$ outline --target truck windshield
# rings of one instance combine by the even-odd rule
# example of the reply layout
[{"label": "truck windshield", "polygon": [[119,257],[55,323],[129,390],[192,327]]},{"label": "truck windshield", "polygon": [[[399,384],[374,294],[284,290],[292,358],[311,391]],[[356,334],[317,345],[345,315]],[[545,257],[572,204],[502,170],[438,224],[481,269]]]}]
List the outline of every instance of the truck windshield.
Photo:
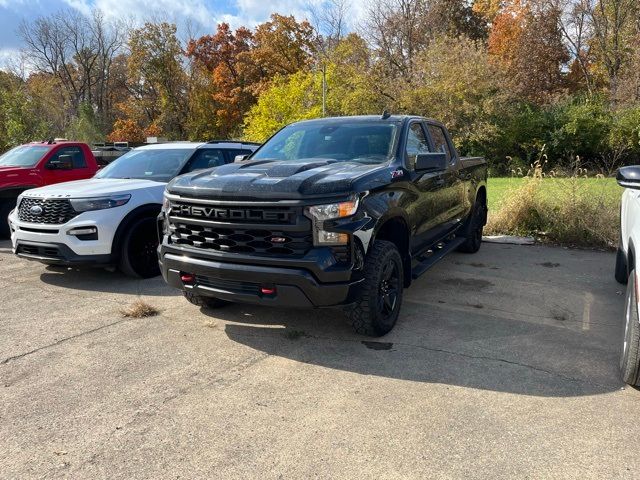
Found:
[{"label": "truck windshield", "polygon": [[51,148],[47,146],[29,145],[22,145],[12,149],[0,156],[0,166],[31,167],[35,166]]},{"label": "truck windshield", "polygon": [[117,159],[96,174],[95,178],[130,179],[145,179],[160,182],[168,182],[179,173],[181,169],[187,160],[193,153],[196,148],[168,148],[166,149],[146,149],[132,150]]},{"label": "truck windshield", "polygon": [[341,121],[314,122],[295,124],[286,127],[280,131],[252,156],[250,160],[298,160],[314,158],[326,158],[335,160],[368,163],[385,163],[392,157],[398,125],[387,121]]}]

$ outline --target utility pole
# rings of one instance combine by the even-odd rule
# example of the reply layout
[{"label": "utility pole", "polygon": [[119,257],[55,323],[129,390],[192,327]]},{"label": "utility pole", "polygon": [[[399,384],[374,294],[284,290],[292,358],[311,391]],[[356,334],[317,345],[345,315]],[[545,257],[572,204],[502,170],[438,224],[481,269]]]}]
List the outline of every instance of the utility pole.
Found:
[{"label": "utility pole", "polygon": [[325,117],[326,115],[326,94],[327,90],[326,77],[326,65],[324,62],[322,65],[322,116]]}]

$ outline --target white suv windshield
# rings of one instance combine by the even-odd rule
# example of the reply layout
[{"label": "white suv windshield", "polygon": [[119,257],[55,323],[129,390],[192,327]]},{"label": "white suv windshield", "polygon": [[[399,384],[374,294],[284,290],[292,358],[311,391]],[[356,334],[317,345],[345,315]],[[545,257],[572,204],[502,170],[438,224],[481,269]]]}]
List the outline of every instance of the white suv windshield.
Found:
[{"label": "white suv windshield", "polygon": [[328,120],[324,122],[318,122],[294,124],[284,128],[273,137],[256,153],[252,156],[250,160],[299,160],[313,158],[324,158],[337,160],[367,163],[385,163],[392,157],[398,125],[387,121],[334,121]]},{"label": "white suv windshield", "polygon": [[19,146],[12,149],[0,156],[0,166],[34,167],[39,162],[50,149],[51,148],[46,146],[26,145]]},{"label": "white suv windshield", "polygon": [[168,182],[179,173],[186,161],[194,152],[196,148],[182,149],[171,148],[173,149],[148,149],[132,150],[111,163],[97,174],[94,178],[137,179],[146,179],[159,182]]}]

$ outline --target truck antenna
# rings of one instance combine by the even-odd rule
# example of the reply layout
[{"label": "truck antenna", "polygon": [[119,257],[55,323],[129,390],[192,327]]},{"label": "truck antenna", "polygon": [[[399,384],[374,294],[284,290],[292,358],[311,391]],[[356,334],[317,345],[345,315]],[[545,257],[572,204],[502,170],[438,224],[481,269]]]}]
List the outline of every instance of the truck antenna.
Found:
[{"label": "truck antenna", "polygon": [[388,119],[391,115],[388,111],[388,110],[385,109],[382,114],[382,119],[384,120]]}]

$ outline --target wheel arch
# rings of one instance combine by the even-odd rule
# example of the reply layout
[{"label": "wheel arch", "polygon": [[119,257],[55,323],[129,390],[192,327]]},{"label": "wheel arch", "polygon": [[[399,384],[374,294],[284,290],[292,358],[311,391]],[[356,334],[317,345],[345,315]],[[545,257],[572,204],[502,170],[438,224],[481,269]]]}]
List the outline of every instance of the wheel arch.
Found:
[{"label": "wheel arch", "polygon": [[119,225],[114,236],[114,239],[112,243],[111,254],[113,260],[118,261],[120,257],[120,253],[125,235],[129,227],[131,227],[133,223],[142,218],[149,217],[157,217],[161,209],[161,204],[147,204],[137,207],[126,215]]},{"label": "wheel arch", "polygon": [[380,222],[374,233],[373,240],[385,240],[395,244],[399,251],[403,261],[403,267],[404,285],[406,289],[411,283],[411,266],[410,243],[410,233],[408,225],[405,219],[400,216],[395,216],[384,219],[384,221]]}]

